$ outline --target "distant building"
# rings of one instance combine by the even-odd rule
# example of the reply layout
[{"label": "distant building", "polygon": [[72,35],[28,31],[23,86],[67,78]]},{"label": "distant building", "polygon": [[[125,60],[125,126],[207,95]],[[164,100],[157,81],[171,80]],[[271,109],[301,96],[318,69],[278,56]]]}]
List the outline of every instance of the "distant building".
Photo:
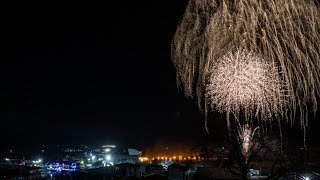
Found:
[{"label": "distant building", "polygon": [[100,148],[95,150],[86,155],[85,160],[83,163],[90,167],[94,168],[110,166],[123,163],[130,163],[134,164],[138,163],[139,157],[139,151],[131,148],[117,147],[114,145],[104,145]]},{"label": "distant building", "polygon": [[139,159],[139,151],[135,149],[128,148],[118,148],[111,154],[112,162],[113,160],[114,164],[127,163],[131,163],[135,164],[138,163]]}]

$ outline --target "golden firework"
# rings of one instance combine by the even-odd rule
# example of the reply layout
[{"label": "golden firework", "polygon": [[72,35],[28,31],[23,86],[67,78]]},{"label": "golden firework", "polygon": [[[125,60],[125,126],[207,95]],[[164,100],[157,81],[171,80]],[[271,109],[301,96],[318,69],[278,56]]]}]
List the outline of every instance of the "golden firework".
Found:
[{"label": "golden firework", "polygon": [[[172,59],[177,71],[177,85],[183,89],[186,96],[196,99],[200,109],[208,112],[208,103],[219,110],[225,110],[227,114],[237,112],[241,106],[249,112],[260,112],[260,117],[282,117],[292,124],[297,114],[303,128],[307,123],[307,112],[309,107],[314,113],[317,109],[317,97],[320,93],[320,11],[319,4],[312,0],[234,0],[191,0],[187,6],[185,13],[178,26],[172,44]],[[262,88],[257,92],[252,93],[256,86],[243,94],[229,89],[225,93],[218,90],[225,91],[227,87],[222,84],[208,84],[222,81],[223,72],[218,72],[223,70],[222,64],[231,65],[233,57],[237,52],[245,56],[249,55],[256,60],[251,62],[258,71],[271,71],[271,76],[261,76],[260,82],[253,80],[257,75],[249,75],[246,81],[253,82],[252,86],[263,83],[271,84],[275,82],[273,91]],[[231,99],[231,93],[238,93],[239,99]],[[223,102],[222,96],[229,97],[229,101]],[[282,103],[285,98],[287,108],[283,108]],[[243,85],[240,79],[233,87],[237,85]],[[242,97],[248,97],[246,103]],[[263,106],[273,106],[268,108]],[[263,96],[259,97],[260,92]],[[284,89],[285,93],[281,94]]]}]

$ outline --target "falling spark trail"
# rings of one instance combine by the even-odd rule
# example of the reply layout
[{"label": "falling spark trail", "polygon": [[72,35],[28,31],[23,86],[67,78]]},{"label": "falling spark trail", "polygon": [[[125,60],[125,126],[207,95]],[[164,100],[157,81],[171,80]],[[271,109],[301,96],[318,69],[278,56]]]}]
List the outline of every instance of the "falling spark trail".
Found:
[{"label": "falling spark trail", "polygon": [[[209,0],[190,0],[183,17],[178,26],[172,42],[172,59],[177,71],[177,85],[183,89],[185,96],[193,98],[197,101],[200,109],[204,111],[216,110],[226,113],[227,117],[231,114],[240,117],[240,113],[245,115],[247,122],[254,119],[267,124],[271,124],[275,121],[292,125],[295,119],[299,119],[303,129],[307,124],[307,108],[315,113],[317,109],[317,98],[320,94],[320,6],[316,1],[310,0]],[[232,68],[240,74],[232,79],[231,72]],[[237,69],[236,64],[231,63],[239,63],[240,69]],[[229,118],[227,118],[228,127],[230,125]],[[242,67],[246,71],[241,71]],[[231,68],[224,67],[225,65]]]}]

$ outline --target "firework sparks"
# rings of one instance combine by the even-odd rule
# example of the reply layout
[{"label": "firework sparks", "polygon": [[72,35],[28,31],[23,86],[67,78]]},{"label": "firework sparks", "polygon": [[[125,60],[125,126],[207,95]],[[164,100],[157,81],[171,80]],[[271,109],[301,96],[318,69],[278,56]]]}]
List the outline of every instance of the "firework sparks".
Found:
[{"label": "firework sparks", "polygon": [[278,68],[270,62],[268,62],[256,55],[245,50],[239,50],[234,53],[229,52],[220,59],[218,59],[209,72],[210,73],[209,80],[206,90],[208,99],[212,106],[212,107],[221,112],[227,112],[231,111],[235,114],[239,114],[241,110],[245,113],[245,117],[258,117],[263,120],[270,119],[275,112],[275,114],[283,112],[283,108],[285,107],[285,87],[283,82],[279,76]]},{"label": "firework sparks", "polygon": [[245,158],[245,163],[247,163],[249,157],[252,150],[253,143],[252,141],[256,131],[260,128],[258,127],[257,127],[254,129],[253,130],[249,124],[245,124],[245,125],[240,128],[239,127],[238,137],[238,141],[241,147],[242,152],[241,152],[243,157]]},{"label": "firework sparks", "polygon": [[[177,71],[177,85],[182,87],[186,96],[196,99],[201,110],[208,111],[206,106],[209,102],[214,108],[227,113],[237,112],[241,109],[257,116],[270,118],[272,114],[277,117],[282,116],[293,124],[294,116],[299,111],[299,118],[303,128],[307,124],[306,117],[307,104],[310,104],[314,112],[317,110],[317,103],[316,96],[320,94],[320,10],[318,4],[312,0],[238,0],[234,1],[226,0],[191,0],[178,27],[172,43],[172,59]],[[235,70],[236,66],[232,61],[240,63],[246,61],[250,64],[243,63],[240,68],[244,67],[245,71],[237,71],[241,74],[235,79],[227,76],[233,73],[228,69],[224,72],[224,64]],[[237,53],[251,57],[251,62],[243,58],[235,58]],[[288,112],[282,105],[285,96]],[[281,94],[283,84],[286,91],[285,95]],[[267,87],[272,85],[274,89]],[[236,52],[240,49],[245,51]],[[209,90],[208,97],[206,90]],[[266,74],[270,70],[270,75]]]},{"label": "firework sparks", "polygon": [[242,149],[243,156],[247,156],[248,153],[250,149],[250,145],[252,140],[252,132],[251,128],[247,125],[242,129],[244,129],[242,133],[243,133],[242,140],[242,147],[243,151]]}]

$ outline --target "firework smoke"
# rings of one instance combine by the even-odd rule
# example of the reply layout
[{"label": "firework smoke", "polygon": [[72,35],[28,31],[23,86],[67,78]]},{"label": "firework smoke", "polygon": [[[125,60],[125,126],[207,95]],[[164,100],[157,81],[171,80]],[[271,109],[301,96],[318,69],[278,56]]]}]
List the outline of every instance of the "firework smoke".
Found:
[{"label": "firework smoke", "polygon": [[[307,124],[306,113],[309,106],[314,112],[318,109],[316,97],[320,94],[320,9],[318,4],[312,0],[228,0],[191,0],[178,27],[172,43],[172,58],[177,71],[177,84],[184,89],[185,96],[197,99],[200,109],[208,112],[207,104],[211,104],[213,108],[224,111],[228,114],[243,108],[250,112],[258,113],[260,117],[271,117],[270,113],[277,117],[282,117],[292,123],[297,113],[303,127]],[[233,79],[231,88],[236,88],[237,83],[241,89],[227,89],[228,85],[222,81],[228,81],[232,77],[224,77],[231,71],[221,72],[226,64],[235,69],[235,65],[229,64],[244,61],[250,62],[246,65],[250,70],[242,73],[241,78],[247,82]],[[282,106],[282,97],[286,97],[287,109]],[[249,56],[253,61],[245,60],[244,56]],[[245,82],[252,83],[249,87],[244,87]],[[242,54],[242,58],[235,58],[237,53]],[[282,89],[286,90],[285,94],[281,95]],[[274,89],[268,88],[270,84]],[[225,96],[228,100],[223,102]],[[245,91],[245,95],[239,91]],[[206,90],[209,90],[208,97]],[[271,74],[267,75],[268,70]],[[260,88],[259,84],[263,84]]]}]

